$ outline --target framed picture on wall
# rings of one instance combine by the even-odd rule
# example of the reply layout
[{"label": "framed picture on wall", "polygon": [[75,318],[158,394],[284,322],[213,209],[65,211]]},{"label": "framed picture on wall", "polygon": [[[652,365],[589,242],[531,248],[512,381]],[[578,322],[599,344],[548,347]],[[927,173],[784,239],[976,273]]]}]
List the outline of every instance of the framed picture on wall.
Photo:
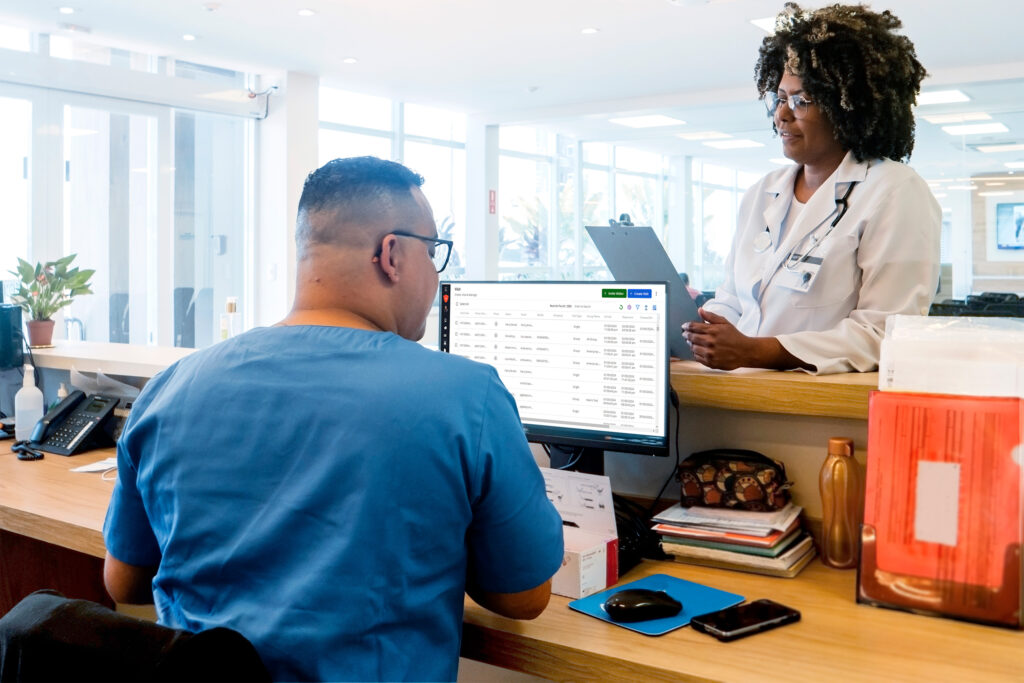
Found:
[{"label": "framed picture on wall", "polygon": [[996,247],[1001,250],[1024,250],[1024,203],[998,203],[995,210],[996,228]]}]

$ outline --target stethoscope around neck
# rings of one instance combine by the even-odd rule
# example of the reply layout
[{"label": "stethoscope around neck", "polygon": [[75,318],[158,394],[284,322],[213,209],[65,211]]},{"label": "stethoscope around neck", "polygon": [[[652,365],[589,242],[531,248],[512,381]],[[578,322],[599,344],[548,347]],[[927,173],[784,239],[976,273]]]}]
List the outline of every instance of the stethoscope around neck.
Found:
[{"label": "stethoscope around neck", "polygon": [[[797,254],[797,250],[804,240],[795,245],[788,255],[783,266],[788,270],[793,270],[809,258],[816,248],[820,246],[828,237],[846,213],[849,207],[848,197],[858,182],[851,182],[842,197],[837,196],[835,201],[836,207],[836,213],[835,217],[823,235],[819,238],[812,238],[812,245],[802,254]],[[760,253],[771,247],[772,239],[767,225],[765,230],[755,238],[753,246],[755,252]]]}]

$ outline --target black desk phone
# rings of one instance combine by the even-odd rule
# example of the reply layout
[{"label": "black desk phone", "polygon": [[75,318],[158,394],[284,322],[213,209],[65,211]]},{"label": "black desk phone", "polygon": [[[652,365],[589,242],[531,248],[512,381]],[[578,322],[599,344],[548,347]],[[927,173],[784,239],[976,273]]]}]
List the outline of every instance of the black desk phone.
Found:
[{"label": "black desk phone", "polygon": [[36,425],[30,439],[33,448],[60,455],[74,455],[89,450],[115,445],[115,430],[114,412],[119,402],[117,398],[95,395],[87,396],[81,391],[76,390],[47,412]]}]

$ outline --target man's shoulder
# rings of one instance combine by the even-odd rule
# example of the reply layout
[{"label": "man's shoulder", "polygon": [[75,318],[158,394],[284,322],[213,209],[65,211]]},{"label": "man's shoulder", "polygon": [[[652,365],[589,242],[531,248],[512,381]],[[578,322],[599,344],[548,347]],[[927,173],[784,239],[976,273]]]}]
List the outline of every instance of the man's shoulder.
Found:
[{"label": "man's shoulder", "polygon": [[398,344],[404,354],[417,364],[429,371],[442,371],[447,374],[466,380],[476,379],[480,381],[489,380],[497,377],[497,373],[493,366],[455,354],[440,351],[426,347],[418,343],[405,340],[400,340]]}]

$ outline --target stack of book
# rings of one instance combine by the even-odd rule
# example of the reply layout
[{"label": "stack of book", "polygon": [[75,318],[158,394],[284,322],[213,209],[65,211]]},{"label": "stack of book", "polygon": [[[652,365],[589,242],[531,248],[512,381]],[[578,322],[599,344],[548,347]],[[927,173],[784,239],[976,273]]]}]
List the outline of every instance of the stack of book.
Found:
[{"label": "stack of book", "polygon": [[811,537],[800,527],[800,515],[802,508],[791,503],[778,512],[753,512],[728,509],[674,506],[653,517],[655,531],[660,535],[663,550],[677,561],[713,567],[731,569],[781,577],[795,577],[815,556],[815,548]]}]

